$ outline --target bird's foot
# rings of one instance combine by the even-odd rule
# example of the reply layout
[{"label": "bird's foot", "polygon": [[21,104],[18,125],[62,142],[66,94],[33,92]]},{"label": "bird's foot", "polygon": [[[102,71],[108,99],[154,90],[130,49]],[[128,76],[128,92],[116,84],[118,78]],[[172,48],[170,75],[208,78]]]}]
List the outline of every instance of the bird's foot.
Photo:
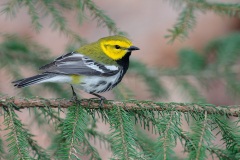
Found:
[{"label": "bird's foot", "polygon": [[100,109],[102,109],[103,108],[104,100],[106,100],[106,98],[101,96],[102,97],[94,98],[90,98],[91,102],[92,101],[98,100],[99,102]]},{"label": "bird's foot", "polygon": [[78,99],[77,95],[74,90],[73,86],[71,84],[71,87],[73,95],[70,101],[71,102],[75,103],[76,104],[81,104],[81,100]]},{"label": "bird's foot", "polygon": [[101,97],[100,100],[100,107],[102,110],[104,101],[105,100],[107,99],[105,97]]},{"label": "bird's foot", "polygon": [[74,94],[70,100],[70,102],[77,104],[80,104],[81,100],[79,99],[77,99],[79,98],[75,95]]}]

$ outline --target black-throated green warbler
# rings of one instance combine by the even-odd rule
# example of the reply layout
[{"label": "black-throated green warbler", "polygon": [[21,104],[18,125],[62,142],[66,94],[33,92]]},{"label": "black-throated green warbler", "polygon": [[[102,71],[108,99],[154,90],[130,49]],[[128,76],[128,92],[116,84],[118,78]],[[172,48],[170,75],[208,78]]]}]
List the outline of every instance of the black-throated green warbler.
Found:
[{"label": "black-throated green warbler", "polygon": [[76,94],[73,87],[79,88],[90,94],[94,95],[100,98],[102,102],[105,98],[97,94],[103,92],[111,90],[114,87],[121,81],[128,68],[129,64],[129,59],[131,52],[135,50],[139,50],[139,48],[132,45],[132,42],[128,39],[124,37],[120,36],[108,36],[110,37],[101,38],[96,42],[83,46],[76,51],[63,55],[57,58],[52,62],[40,68],[41,71],[44,71],[40,74],[13,82],[16,87],[20,88],[28,86],[34,84],[49,82],[62,82],[69,83],[71,86],[73,94],[73,98],[76,99]]}]

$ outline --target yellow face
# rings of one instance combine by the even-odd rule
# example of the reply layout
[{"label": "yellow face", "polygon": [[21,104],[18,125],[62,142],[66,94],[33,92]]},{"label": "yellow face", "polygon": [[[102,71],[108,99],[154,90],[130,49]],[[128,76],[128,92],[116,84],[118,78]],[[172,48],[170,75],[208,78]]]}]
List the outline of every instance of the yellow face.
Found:
[{"label": "yellow face", "polygon": [[132,51],[129,49],[132,45],[132,42],[128,39],[124,37],[120,36],[111,36],[109,37],[103,38],[99,40],[100,42],[101,47],[104,53],[112,59],[114,60],[118,60],[122,58],[126,55],[127,52]]}]

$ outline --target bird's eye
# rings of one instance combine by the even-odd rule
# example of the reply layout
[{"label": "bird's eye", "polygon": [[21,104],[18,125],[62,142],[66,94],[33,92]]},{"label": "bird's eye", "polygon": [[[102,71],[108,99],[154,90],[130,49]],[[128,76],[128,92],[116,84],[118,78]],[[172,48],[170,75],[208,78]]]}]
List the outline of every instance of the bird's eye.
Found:
[{"label": "bird's eye", "polygon": [[116,50],[117,49],[118,49],[122,48],[118,45],[115,45]]}]

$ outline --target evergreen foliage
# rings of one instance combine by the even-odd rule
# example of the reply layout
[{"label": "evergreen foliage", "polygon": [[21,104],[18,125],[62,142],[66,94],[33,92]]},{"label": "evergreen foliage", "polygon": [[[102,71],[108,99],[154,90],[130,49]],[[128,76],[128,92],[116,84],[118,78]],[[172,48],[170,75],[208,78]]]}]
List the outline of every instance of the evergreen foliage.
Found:
[{"label": "evergreen foliage", "polygon": [[[174,152],[176,145],[181,145],[188,159],[205,159],[211,156],[221,159],[240,160],[240,137],[239,118],[230,118],[224,110],[211,114],[206,110],[198,111],[195,105],[210,106],[203,94],[211,85],[212,81],[220,81],[224,83],[228,93],[233,95],[232,99],[237,102],[240,95],[239,71],[240,33],[236,33],[214,40],[208,44],[202,53],[198,53],[192,49],[184,49],[179,52],[179,67],[174,69],[168,69],[150,68],[140,62],[132,61],[128,74],[138,74],[148,87],[152,98],[165,99],[171,94],[161,81],[161,77],[168,77],[175,80],[175,87],[181,87],[183,94],[189,96],[190,101],[194,103],[170,104],[155,102],[154,106],[148,101],[123,100],[133,97],[134,92],[122,85],[113,91],[117,98],[121,100],[124,105],[128,102],[134,103],[139,108],[127,110],[111,101],[106,101],[107,104],[114,104],[111,109],[99,108],[91,109],[75,104],[66,110],[61,108],[54,109],[46,103],[45,108],[29,108],[29,117],[33,118],[39,127],[51,126],[43,130],[52,141],[49,148],[41,147],[30,132],[27,125],[24,125],[18,116],[17,106],[12,103],[1,102],[2,113],[0,115],[4,120],[5,135],[0,130],[0,159],[82,159],[85,155],[89,159],[102,159],[92,140],[99,140],[100,146],[103,142],[105,148],[112,152],[112,159],[181,159]],[[99,7],[91,0],[66,1],[62,0],[57,1],[49,0],[38,1],[24,0],[9,0],[1,8],[1,13],[12,18],[16,17],[20,9],[26,9],[31,19],[32,26],[37,32],[41,32],[42,27],[41,20],[45,16],[51,16],[51,28],[69,37],[74,43],[82,45],[87,41],[70,28],[65,14],[74,12],[79,26],[85,17],[91,16],[100,26],[106,27],[111,34],[126,34],[117,28],[116,23]],[[0,45],[0,67],[7,71],[17,79],[22,78],[22,73],[17,71],[15,67],[29,66],[35,70],[50,59],[50,53],[47,49],[26,37],[1,33],[0,35],[3,40]],[[177,39],[184,39],[194,27],[197,21],[196,16],[197,12],[214,11],[216,14],[239,18],[240,4],[218,3],[211,3],[204,0],[171,0],[171,4],[182,9],[175,26],[171,29],[168,37],[171,43]],[[58,96],[64,98],[70,98],[70,92],[66,92],[62,85],[52,84],[41,85],[43,90],[47,88]],[[108,124],[110,129],[108,134],[98,131],[98,121]],[[21,95],[30,99],[35,93],[32,88],[25,88],[21,91]],[[173,107],[179,105],[192,107],[193,111],[181,112]],[[150,110],[156,106],[163,107],[163,111]],[[183,123],[187,123],[189,129],[183,129]],[[220,144],[216,145],[217,137],[221,137]],[[209,61],[209,57],[215,57],[214,61]],[[226,105],[223,109],[228,110]],[[93,100],[88,100],[89,104]],[[15,65],[7,65],[10,63]],[[213,104],[213,108],[217,109]]]},{"label": "evergreen foliage", "polygon": [[4,159],[5,152],[3,146],[3,142],[1,138],[0,140],[0,158],[3,159]]},{"label": "evergreen foliage", "polygon": [[134,128],[134,122],[132,118],[131,114],[123,110],[123,108],[116,106],[114,106],[112,110],[106,114],[109,116],[110,130],[111,134],[110,132],[109,138],[112,143],[111,144],[111,148],[113,152],[113,155],[114,159],[145,159],[139,155],[141,154],[137,151],[138,147],[138,146],[134,138],[136,134]]},{"label": "evergreen foliage", "polygon": [[239,19],[240,15],[240,4],[238,3],[232,4],[234,3],[220,3],[208,2],[205,0],[169,0],[170,2],[178,8],[183,8],[178,18],[177,22],[174,26],[173,29],[169,29],[170,34],[165,37],[169,38],[169,42],[173,42],[177,39],[183,39],[187,37],[190,30],[191,31],[192,30],[196,23],[196,16],[198,12],[203,13],[203,14],[209,11],[212,11],[217,14],[221,16],[238,17]]},{"label": "evergreen foliage", "polygon": [[20,120],[19,120],[17,115],[14,111],[13,106],[9,105],[8,104],[8,109],[6,109],[4,117],[4,125],[7,127],[4,129],[9,131],[9,132],[6,136],[6,140],[8,143],[8,148],[10,155],[8,155],[9,160],[10,159],[31,159],[31,157],[30,153],[32,152],[32,158],[43,159],[50,159],[50,157],[46,152],[46,150],[39,146],[36,141],[32,139],[33,135],[29,133],[29,131],[28,130],[24,128],[24,126]]},{"label": "evergreen foliage", "polygon": [[55,154],[57,159],[79,159],[78,156],[82,154],[85,155],[90,155],[90,159],[101,159],[98,153],[95,148],[91,145],[89,141],[85,136],[85,130],[87,129],[88,121],[88,116],[86,111],[80,106],[73,106],[68,109],[68,112],[64,121],[60,124],[59,128],[61,131],[59,135],[57,135],[58,138],[55,143],[57,143],[57,147],[56,152]]},{"label": "evergreen foliage", "polygon": [[128,69],[134,73],[135,72],[143,78],[145,82],[147,82],[151,81],[151,83],[148,83],[148,87],[149,87],[151,94],[152,92],[152,97],[167,97],[167,92],[165,88],[159,83],[159,78],[154,75],[156,73],[151,72],[144,64],[136,61],[132,61],[130,64],[130,69]]},{"label": "evergreen foliage", "polygon": [[176,141],[177,136],[175,135],[179,134],[180,130],[180,114],[176,112],[163,111],[161,116],[157,121],[156,125],[157,129],[160,134],[160,135],[155,143],[155,149],[154,147],[156,154],[155,152],[156,157],[151,158],[153,159],[163,159],[168,160],[172,159],[173,153],[173,148],[175,147]]}]

